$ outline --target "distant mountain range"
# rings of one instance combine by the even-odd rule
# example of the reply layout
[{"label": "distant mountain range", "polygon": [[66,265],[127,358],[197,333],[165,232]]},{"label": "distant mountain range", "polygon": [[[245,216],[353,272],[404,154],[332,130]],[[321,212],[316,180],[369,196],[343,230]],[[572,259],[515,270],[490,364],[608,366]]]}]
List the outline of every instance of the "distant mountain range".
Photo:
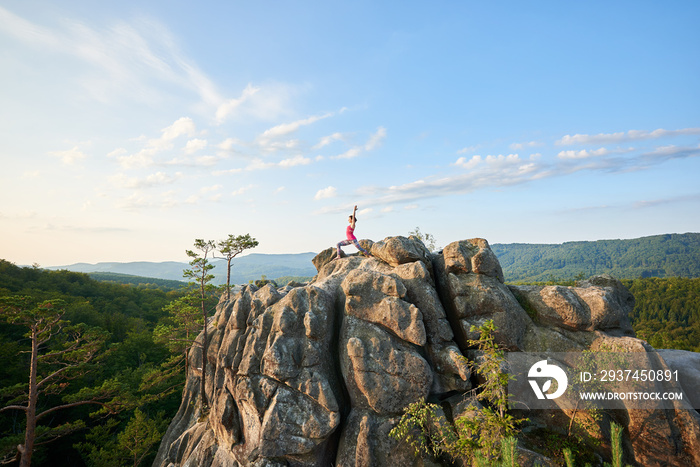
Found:
[{"label": "distant mountain range", "polygon": [[[608,273],[620,279],[629,279],[641,277],[700,277],[700,233],[659,235],[625,240],[578,241],[559,244],[495,244],[491,245],[501,264],[507,282],[527,282],[574,279],[579,276],[588,277],[595,274]],[[295,254],[252,254],[234,259],[232,270],[232,283],[240,284],[259,279],[264,275],[270,280],[285,276],[313,277],[317,272],[311,262],[315,252]],[[56,270],[61,269],[89,273],[114,273],[153,278],[184,281],[182,273],[190,264],[183,262],[111,262],[93,264],[81,263],[46,268]],[[226,280],[226,262],[214,259],[214,284],[223,284]]]},{"label": "distant mountain range", "polygon": [[[314,276],[317,272],[311,261],[316,254],[311,252],[295,254],[251,254],[234,259],[231,271],[231,283],[236,284],[243,284],[253,280],[260,279],[263,274],[269,279],[274,279],[285,276]],[[80,263],[45,268],[52,270],[65,270],[88,273],[112,273],[151,278],[184,281],[183,270],[191,268],[187,262],[166,262],[103,262],[94,264]],[[212,271],[215,276],[213,283],[218,285],[226,283],[226,261],[216,259],[211,262],[216,266]]]}]

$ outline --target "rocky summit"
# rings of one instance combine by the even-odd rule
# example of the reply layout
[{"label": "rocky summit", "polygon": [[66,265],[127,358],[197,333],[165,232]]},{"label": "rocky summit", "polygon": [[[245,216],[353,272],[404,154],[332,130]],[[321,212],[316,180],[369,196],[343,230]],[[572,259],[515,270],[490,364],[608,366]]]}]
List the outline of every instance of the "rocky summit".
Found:
[{"label": "rocky summit", "polygon": [[[658,353],[645,342],[635,338],[628,317],[635,300],[617,279],[598,275],[573,287],[505,285],[501,266],[484,238],[453,242],[438,253],[429,252],[418,238],[390,237],[380,242],[362,241],[373,257],[353,255],[334,260],[335,249],[324,250],[312,261],[318,273],[310,283],[297,287],[245,286],[228,301],[223,296],[208,327],[208,355],[202,356],[201,341],[193,347],[181,406],[164,436],[154,466],[436,466],[436,460],[417,456],[411,447],[388,436],[409,403],[428,399],[440,402],[449,418],[462,413],[465,399],[478,383],[463,356],[470,356],[468,341],[476,337],[470,327],[493,319],[498,343],[512,352],[574,352],[602,348],[645,353],[668,363],[700,368],[700,360],[691,352]],[[687,401],[675,401],[669,410],[627,410],[624,405],[596,422],[608,434],[611,418],[624,427],[625,462],[638,465],[700,465],[700,417]],[[544,426],[565,431],[573,414],[564,409],[555,412],[529,411],[529,428]],[[555,465],[552,460],[528,448],[519,446],[521,465]],[[211,407],[206,415],[199,412],[201,371],[206,371],[206,395]],[[597,455],[610,459],[610,441],[601,440]],[[697,395],[696,383],[684,393]]]}]

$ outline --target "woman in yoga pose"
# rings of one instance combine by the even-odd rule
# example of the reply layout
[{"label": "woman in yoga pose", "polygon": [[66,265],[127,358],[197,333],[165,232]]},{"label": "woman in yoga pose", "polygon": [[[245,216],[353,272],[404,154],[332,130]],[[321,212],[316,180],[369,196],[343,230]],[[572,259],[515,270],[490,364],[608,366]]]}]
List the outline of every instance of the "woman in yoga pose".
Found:
[{"label": "woman in yoga pose", "polygon": [[365,256],[370,257],[371,255],[368,251],[361,247],[357,239],[354,234],[354,232],[357,220],[356,217],[357,206],[355,204],[354,208],[353,213],[348,219],[349,224],[346,229],[346,239],[342,241],[337,244],[337,254],[336,259],[340,258],[342,253],[341,247],[347,245],[354,244],[358,250],[360,250]]}]

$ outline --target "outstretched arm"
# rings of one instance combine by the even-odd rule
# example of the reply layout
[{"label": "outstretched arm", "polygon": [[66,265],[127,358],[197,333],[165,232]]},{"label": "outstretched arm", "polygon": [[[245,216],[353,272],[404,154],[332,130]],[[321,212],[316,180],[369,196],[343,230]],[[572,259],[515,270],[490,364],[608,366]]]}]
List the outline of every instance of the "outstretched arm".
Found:
[{"label": "outstretched arm", "polygon": [[354,208],[352,216],[352,220],[351,225],[354,230],[355,226],[356,218],[357,205],[355,205]]}]

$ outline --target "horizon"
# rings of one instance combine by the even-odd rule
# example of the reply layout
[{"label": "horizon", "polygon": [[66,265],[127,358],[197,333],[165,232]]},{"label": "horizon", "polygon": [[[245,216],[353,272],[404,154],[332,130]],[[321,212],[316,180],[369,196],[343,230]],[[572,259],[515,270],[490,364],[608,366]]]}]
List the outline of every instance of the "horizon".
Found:
[{"label": "horizon", "polygon": [[[528,243],[522,242],[500,243],[493,243],[489,242],[489,245],[536,245],[540,246],[545,245],[563,245],[569,243],[606,241],[617,241],[632,240],[657,236],[695,234],[700,234],[700,232],[683,232],[681,233],[667,233],[651,235],[642,237],[626,238],[611,238],[592,240],[570,240],[558,243]],[[80,264],[91,265],[115,263],[121,264],[134,263],[166,263],[170,262],[184,264],[188,264],[187,259],[181,260],[173,260],[151,261],[138,260],[132,261],[112,261],[84,262],[81,261],[70,263],[45,266],[39,266],[45,269],[62,267],[63,266],[72,266]],[[247,252],[238,256],[233,260],[239,259],[253,255],[302,255],[309,254],[318,255],[320,252],[307,251],[309,252],[289,253],[269,253]],[[210,258],[211,261],[226,261],[225,258],[216,257],[218,258]],[[26,264],[17,266],[25,267],[30,266]],[[439,248],[442,248],[447,245],[440,245]]]},{"label": "horizon", "polygon": [[1,76],[0,195],[0,257],[16,264],[54,264],[183,261],[196,238],[213,239],[248,233],[261,243],[247,254],[292,254],[321,251],[344,239],[347,217],[358,204],[357,237],[378,240],[420,228],[442,246],[458,239],[481,237],[493,244],[542,244],[638,238],[677,232],[700,232],[699,205],[700,142],[699,29],[700,2],[609,2],[524,4],[357,2],[345,6],[315,1],[268,6],[209,1],[193,4],[158,1],[97,4],[80,0],[58,3],[43,1],[0,6]]}]

